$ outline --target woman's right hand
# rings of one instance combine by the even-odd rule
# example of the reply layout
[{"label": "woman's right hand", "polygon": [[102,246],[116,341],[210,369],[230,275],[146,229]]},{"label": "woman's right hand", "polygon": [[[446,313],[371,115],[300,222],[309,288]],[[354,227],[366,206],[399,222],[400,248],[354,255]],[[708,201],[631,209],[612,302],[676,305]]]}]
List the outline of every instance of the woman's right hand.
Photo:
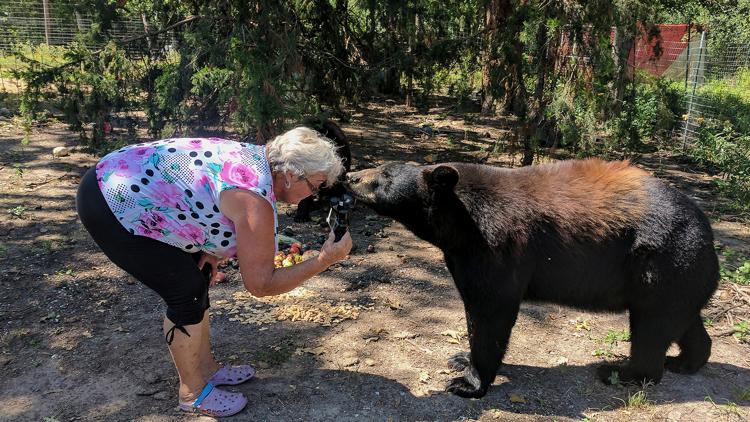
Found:
[{"label": "woman's right hand", "polygon": [[334,232],[330,232],[330,233],[328,238],[322,247],[318,259],[323,262],[327,266],[344,259],[349,253],[352,247],[352,240],[348,230],[337,243],[335,240]]}]

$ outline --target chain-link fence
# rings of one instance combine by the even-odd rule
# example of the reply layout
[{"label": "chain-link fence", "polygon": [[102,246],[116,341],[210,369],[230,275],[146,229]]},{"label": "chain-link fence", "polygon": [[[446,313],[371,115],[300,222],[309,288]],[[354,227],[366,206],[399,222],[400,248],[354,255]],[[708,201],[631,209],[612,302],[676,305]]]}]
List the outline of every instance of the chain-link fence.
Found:
[{"label": "chain-link fence", "polygon": [[668,78],[681,84],[684,88],[685,98],[683,122],[678,135],[682,140],[683,147],[689,146],[699,135],[698,129],[708,119],[724,120],[731,117],[726,115],[726,107],[718,107],[716,103],[717,91],[729,90],[736,85],[737,79],[744,69],[750,69],[750,45],[720,45],[712,43],[710,31],[689,25],[661,25],[659,42],[640,42],[636,44],[634,66],[655,75]]},{"label": "chain-link fence", "polygon": [[[23,90],[22,82],[13,77],[13,72],[22,70],[26,65],[19,55],[44,65],[59,65],[63,59],[63,48],[78,39],[82,40],[92,51],[102,46],[87,37],[77,38],[91,31],[94,22],[87,13],[71,1],[37,0],[0,0],[0,94],[17,94]],[[145,36],[153,31],[144,15],[138,18],[115,19],[108,31],[114,41],[124,49],[130,58],[140,58],[144,53],[154,49],[163,48],[171,42],[170,33],[159,33],[155,35]]]}]

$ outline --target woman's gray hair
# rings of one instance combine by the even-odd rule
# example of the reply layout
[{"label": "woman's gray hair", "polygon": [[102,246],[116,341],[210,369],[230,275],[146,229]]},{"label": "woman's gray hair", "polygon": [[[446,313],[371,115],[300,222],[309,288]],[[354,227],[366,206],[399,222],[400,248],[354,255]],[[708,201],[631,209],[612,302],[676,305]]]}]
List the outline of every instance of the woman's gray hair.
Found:
[{"label": "woman's gray hair", "polygon": [[266,144],[266,149],[269,162],[272,171],[277,172],[289,171],[297,176],[306,176],[320,172],[326,174],[326,184],[333,185],[344,170],[341,157],[337,154],[335,144],[318,132],[306,127],[298,127],[281,134]]}]

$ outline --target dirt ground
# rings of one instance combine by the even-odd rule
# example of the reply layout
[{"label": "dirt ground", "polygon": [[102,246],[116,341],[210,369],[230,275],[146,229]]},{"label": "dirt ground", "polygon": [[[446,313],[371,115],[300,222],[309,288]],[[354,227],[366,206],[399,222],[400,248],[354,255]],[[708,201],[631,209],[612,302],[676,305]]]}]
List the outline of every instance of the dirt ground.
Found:
[{"label": "dirt ground", "polygon": [[[733,324],[750,316],[749,292],[724,284],[703,314],[713,320],[709,329],[714,345],[710,362],[693,377],[667,373],[660,384],[642,389],[601,385],[595,378],[596,365],[628,355],[629,344],[621,335],[627,328],[627,316],[588,313],[553,305],[524,304],[514,330],[505,362],[486,398],[466,400],[441,392],[449,379],[458,374],[451,373],[445,361],[456,352],[468,349],[463,307],[438,250],[407,232],[402,226],[358,206],[352,215],[356,250],[345,260],[288,295],[258,300],[244,293],[237,269],[227,266],[228,280],[211,290],[212,339],[218,360],[227,363],[251,363],[259,369],[255,379],[234,389],[247,395],[250,405],[233,420],[288,421],[491,421],[584,420],[737,421],[750,419],[750,346],[731,336]],[[210,419],[176,411],[177,378],[161,334],[162,305],[156,295],[109,262],[81,227],[75,212],[74,195],[80,175],[98,159],[79,150],[64,158],[51,157],[55,146],[76,146],[76,136],[57,123],[35,129],[27,146],[20,143],[22,135],[11,119],[0,121],[0,421],[190,421]],[[341,125],[351,138],[355,169],[369,167],[389,158],[425,162],[456,160],[489,162],[498,165],[518,165],[520,156],[490,153],[498,140],[508,136],[501,123],[469,114],[457,116],[439,108],[424,116],[388,102],[354,111],[351,121]],[[636,158],[636,163],[673,183],[696,199],[711,217],[720,250],[750,254],[750,226],[720,212],[708,176],[671,157],[652,155]],[[291,219],[292,207],[280,208],[281,225],[289,235],[314,245],[324,231],[316,223],[296,224]]]}]

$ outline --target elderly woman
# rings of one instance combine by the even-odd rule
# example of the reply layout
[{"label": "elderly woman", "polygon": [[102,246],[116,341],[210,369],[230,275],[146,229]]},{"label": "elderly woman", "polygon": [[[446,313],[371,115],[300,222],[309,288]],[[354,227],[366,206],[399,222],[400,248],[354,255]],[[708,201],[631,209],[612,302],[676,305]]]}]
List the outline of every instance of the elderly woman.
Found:
[{"label": "elderly woman", "polygon": [[346,256],[353,242],[348,234],[336,243],[331,233],[317,257],[290,267],[274,269],[273,259],[277,246],[278,222],[276,208],[277,200],[293,204],[315,193],[323,183],[334,183],[342,171],[342,163],[333,144],[313,130],[301,127],[289,131],[262,146],[217,139],[169,139],[130,146],[108,154],[82,178],[77,194],[76,203],[80,219],[95,241],[110,260],[160,295],[166,303],[164,334],[180,379],[179,404],[181,409],[216,416],[230,416],[242,410],[247,402],[243,394],[214,388],[218,385],[235,385],[251,379],[255,371],[251,366],[222,366],[213,358],[209,339],[208,288],[218,280],[217,263],[224,258],[237,256],[245,288],[255,296],[277,295],[291,290]]}]

